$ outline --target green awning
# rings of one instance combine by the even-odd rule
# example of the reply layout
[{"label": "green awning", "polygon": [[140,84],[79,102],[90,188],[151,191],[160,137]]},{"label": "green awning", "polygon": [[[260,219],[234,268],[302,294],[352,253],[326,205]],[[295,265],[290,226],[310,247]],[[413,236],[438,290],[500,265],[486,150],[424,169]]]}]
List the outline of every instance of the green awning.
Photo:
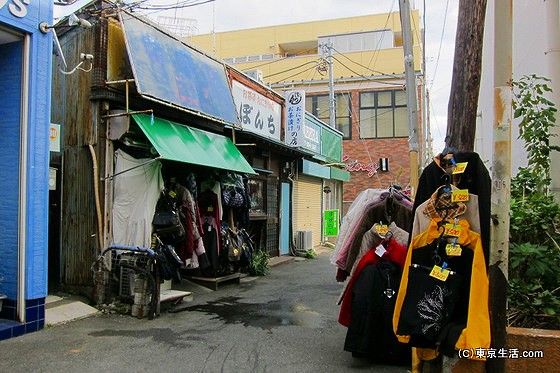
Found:
[{"label": "green awning", "polygon": [[174,122],[144,114],[132,114],[133,117],[161,157],[165,159],[215,168],[250,174],[257,174],[229,138],[220,135],[178,124]]}]

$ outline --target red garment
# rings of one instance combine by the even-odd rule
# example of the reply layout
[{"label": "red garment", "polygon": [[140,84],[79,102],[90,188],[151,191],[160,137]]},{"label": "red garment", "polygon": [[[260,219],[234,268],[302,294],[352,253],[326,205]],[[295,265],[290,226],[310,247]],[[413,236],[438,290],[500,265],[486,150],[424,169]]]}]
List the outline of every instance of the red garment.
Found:
[{"label": "red garment", "polygon": [[350,325],[351,313],[352,292],[352,288],[360,273],[366,266],[376,264],[380,260],[389,260],[397,263],[402,269],[406,260],[407,248],[396,241],[396,240],[392,239],[388,242],[384,242],[382,243],[386,251],[381,258],[376,253],[374,248],[366,253],[362,258],[358,264],[355,272],[350,279],[350,280],[343,297],[339,317],[339,323],[347,327]]}]

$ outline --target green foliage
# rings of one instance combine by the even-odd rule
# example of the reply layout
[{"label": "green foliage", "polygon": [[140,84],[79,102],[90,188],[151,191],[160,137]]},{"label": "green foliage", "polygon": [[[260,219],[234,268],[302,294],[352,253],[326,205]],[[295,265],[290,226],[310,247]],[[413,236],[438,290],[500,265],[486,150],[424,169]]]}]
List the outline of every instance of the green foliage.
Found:
[{"label": "green foliage", "polygon": [[525,148],[528,154],[528,166],[526,171],[533,176],[536,187],[542,191],[550,184],[550,154],[552,150],[560,150],[558,146],[551,146],[549,142],[551,135],[550,130],[555,124],[555,117],[557,110],[554,103],[547,98],[545,94],[553,92],[548,84],[551,80],[547,78],[534,75],[524,76],[518,81],[513,81],[514,97],[513,102],[514,118],[520,118],[519,127],[520,132],[519,137],[525,140]]},{"label": "green foliage", "polygon": [[253,276],[264,276],[268,274],[270,270],[270,266],[269,261],[270,257],[269,253],[265,251],[259,250],[252,253],[251,259],[249,263],[249,274]]},{"label": "green foliage", "polygon": [[528,154],[528,167],[520,169],[511,184],[510,228],[508,322],[511,326],[552,329],[560,329],[560,296],[559,292],[560,276],[560,245],[560,206],[552,196],[548,195],[548,188],[551,182],[550,175],[550,152],[560,149],[549,145],[550,129],[555,123],[555,105],[544,96],[552,90],[545,84],[551,80],[533,75],[524,77],[512,84],[515,90],[513,104],[515,118],[520,118],[520,136],[525,142],[525,148]]},{"label": "green foliage", "polygon": [[316,257],[317,255],[317,253],[312,249],[307,249],[305,252],[305,257],[309,259],[312,259]]}]

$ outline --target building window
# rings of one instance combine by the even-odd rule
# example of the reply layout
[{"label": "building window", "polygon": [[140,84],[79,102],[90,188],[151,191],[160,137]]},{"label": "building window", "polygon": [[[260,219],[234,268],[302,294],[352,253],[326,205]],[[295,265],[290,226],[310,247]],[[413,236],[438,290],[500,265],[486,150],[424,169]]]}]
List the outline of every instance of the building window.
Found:
[{"label": "building window", "polygon": [[266,213],[265,207],[264,194],[264,186],[265,182],[263,180],[253,179],[248,179],[248,187],[249,191],[248,191],[250,202],[250,214],[256,214],[258,215]]},{"label": "building window", "polygon": [[360,138],[380,138],[409,137],[409,132],[406,99],[406,91],[386,91],[360,92],[360,117],[359,122]]},{"label": "building window", "polygon": [[[351,139],[351,123],[352,119],[351,114],[351,101],[350,94],[344,93],[337,93],[335,96],[336,107],[335,128],[343,133],[343,139]],[[306,110],[324,122],[330,125],[329,99],[329,95],[306,96]]]}]

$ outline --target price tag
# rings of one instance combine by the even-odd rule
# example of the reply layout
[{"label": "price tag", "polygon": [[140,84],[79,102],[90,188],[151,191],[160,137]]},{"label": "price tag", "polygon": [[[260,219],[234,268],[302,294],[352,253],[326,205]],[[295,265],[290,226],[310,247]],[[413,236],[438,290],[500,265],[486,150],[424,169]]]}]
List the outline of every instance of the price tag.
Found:
[{"label": "price tag", "polygon": [[376,255],[379,255],[377,256],[382,257],[387,251],[383,245],[381,244],[377,246],[375,250]]},{"label": "price tag", "polygon": [[445,235],[453,237],[459,237],[461,230],[461,225],[458,225],[449,223],[445,225]]},{"label": "price tag", "polygon": [[430,276],[435,278],[441,281],[446,281],[448,276],[449,276],[450,271],[449,270],[436,265],[435,264],[430,274]]},{"label": "price tag", "polygon": [[375,227],[378,234],[383,237],[387,234],[388,230],[389,230],[387,225],[383,224],[385,225],[376,225]]},{"label": "price tag", "polygon": [[450,243],[446,245],[446,254],[449,256],[461,256],[462,250],[462,249],[460,245]]},{"label": "price tag", "polygon": [[451,198],[451,202],[467,202],[469,199],[469,194],[468,189],[462,189],[460,190],[454,190],[452,193]]},{"label": "price tag", "polygon": [[168,193],[169,196],[173,198],[175,198],[177,194],[176,193],[176,192],[172,190],[171,189]]},{"label": "price tag", "polygon": [[465,170],[468,164],[468,162],[459,162],[461,163],[457,163],[452,173],[453,174],[457,174],[464,173]]},{"label": "price tag", "polygon": [[208,206],[207,211],[209,212],[213,212],[214,210],[213,206]]}]

